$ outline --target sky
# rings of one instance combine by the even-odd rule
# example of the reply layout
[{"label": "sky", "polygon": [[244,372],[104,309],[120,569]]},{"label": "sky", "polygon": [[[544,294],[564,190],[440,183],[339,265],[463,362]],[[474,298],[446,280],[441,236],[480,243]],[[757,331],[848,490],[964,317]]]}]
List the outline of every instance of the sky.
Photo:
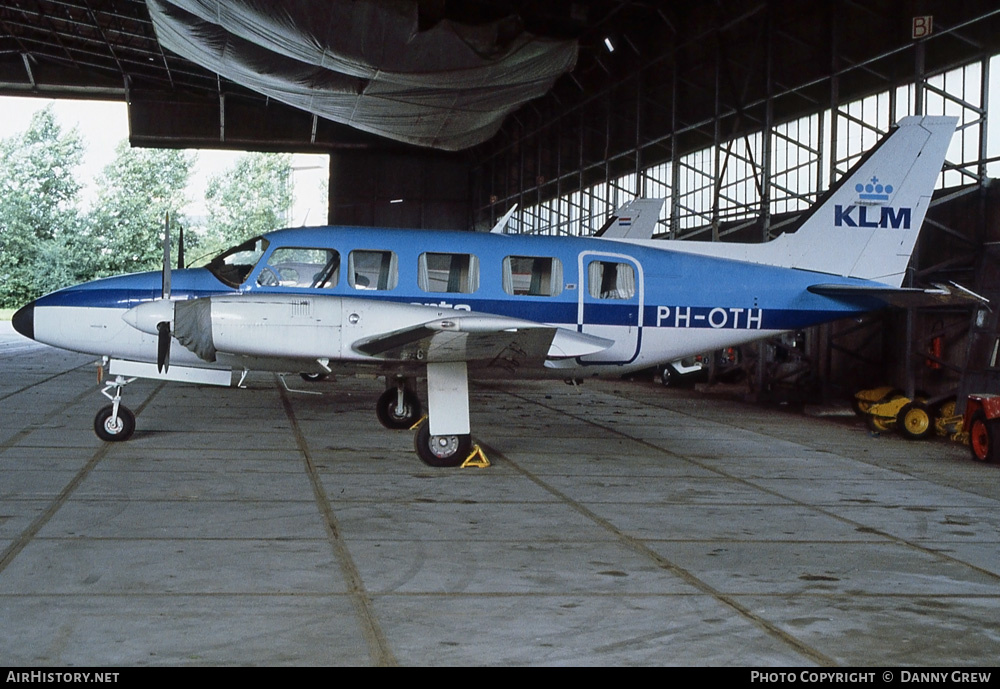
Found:
[{"label": "sky", "polygon": [[[51,104],[58,122],[66,130],[76,127],[83,138],[86,148],[83,163],[78,170],[78,180],[85,185],[81,195],[85,204],[96,193],[95,180],[105,167],[114,160],[114,151],[120,141],[128,138],[127,108],[122,102],[60,100],[0,96],[0,138],[8,138],[27,129],[33,114]],[[325,224],[326,210],[322,195],[328,176],[328,155],[294,154],[292,162],[295,199],[291,226]],[[190,217],[206,215],[203,201],[205,189],[210,178],[230,168],[242,152],[197,149],[197,160],[187,195],[190,204],[181,212]]]}]

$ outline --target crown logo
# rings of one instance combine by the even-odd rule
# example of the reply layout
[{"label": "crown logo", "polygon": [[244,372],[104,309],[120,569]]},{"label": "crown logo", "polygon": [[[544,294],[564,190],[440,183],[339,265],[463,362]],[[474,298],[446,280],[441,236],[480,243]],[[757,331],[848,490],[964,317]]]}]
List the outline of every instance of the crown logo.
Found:
[{"label": "crown logo", "polygon": [[893,191],[893,185],[882,185],[876,176],[873,176],[868,184],[856,184],[855,188],[859,195],[859,199],[864,201],[885,202],[889,202],[889,196]]}]

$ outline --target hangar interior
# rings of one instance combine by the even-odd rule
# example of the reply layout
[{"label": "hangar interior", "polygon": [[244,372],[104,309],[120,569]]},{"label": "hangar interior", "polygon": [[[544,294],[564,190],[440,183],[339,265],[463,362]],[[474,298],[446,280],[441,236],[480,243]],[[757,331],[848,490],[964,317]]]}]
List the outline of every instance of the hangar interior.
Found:
[{"label": "hangar interior", "polygon": [[[408,432],[376,428],[370,416],[382,382],[352,375],[296,391],[276,376],[254,371],[238,389],[139,379],[128,393],[143,426],[130,443],[105,443],[91,432],[94,399],[104,405],[92,358],[21,338],[2,322],[0,345],[0,656],[11,666],[135,667],[233,665],[627,665],[803,668],[798,680],[918,681],[947,666],[953,681],[987,681],[1000,651],[997,465],[968,461],[966,447],[869,433],[841,407],[802,414],[647,383],[498,380],[478,386],[471,412],[491,467],[441,471],[415,463]],[[658,232],[663,238],[760,241],[794,229],[799,216],[898,118],[917,111],[961,118],[911,278],[915,285],[950,279],[989,295],[1000,277],[990,256],[997,210],[989,174],[999,139],[989,115],[1000,11],[989,1],[724,0],[699,4],[648,0],[313,0],[0,0],[0,93],[21,96],[112,99],[128,103],[132,145],[322,152],[330,155],[330,222],[414,228],[487,229],[516,202],[512,231],[591,234],[619,204],[637,195],[666,197]],[[962,374],[971,309],[894,310],[817,329],[761,350],[787,349],[785,361],[759,359],[752,378],[761,397],[804,392],[838,397],[859,382],[947,390]],[[389,38],[405,45],[433,35],[420,65],[399,61]],[[927,353],[927,341],[940,335],[943,347]]]},{"label": "hangar interior", "polygon": [[[329,223],[416,228],[485,229],[517,203],[508,231],[570,235],[592,235],[615,208],[635,197],[664,197],[657,237],[761,242],[795,229],[797,220],[897,119],[910,114],[958,115],[959,125],[908,281],[914,286],[953,281],[987,296],[1000,292],[990,246],[999,240],[991,165],[1000,162],[1000,131],[991,119],[991,77],[1000,48],[1000,10],[991,1],[891,0],[886,2],[739,0],[704,3],[514,0],[358,2],[285,7],[279,2],[213,2],[189,0],[23,0],[0,3],[0,93],[5,95],[122,100],[128,104],[131,145],[313,152],[330,154]],[[821,327],[756,348],[750,381],[760,399],[845,396],[873,381],[936,395],[954,391],[968,374],[970,308],[895,309]]]}]

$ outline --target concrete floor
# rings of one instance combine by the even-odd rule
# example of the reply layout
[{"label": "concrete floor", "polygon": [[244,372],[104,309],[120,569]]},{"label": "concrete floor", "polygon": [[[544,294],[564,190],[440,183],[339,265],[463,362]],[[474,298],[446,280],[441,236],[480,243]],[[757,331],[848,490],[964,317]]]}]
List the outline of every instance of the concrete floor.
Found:
[{"label": "concrete floor", "polygon": [[138,431],[131,442],[105,445],[92,432],[92,418],[102,404],[91,359],[28,343],[0,324],[0,664],[11,666],[268,665],[489,665],[962,666],[995,665],[1000,653],[1000,466],[973,463],[966,448],[940,440],[914,444],[893,435],[874,436],[847,414],[798,415],[692,391],[670,391],[651,383],[597,382],[578,387],[532,382],[473,388],[473,429],[494,463],[489,469],[430,469],[415,459],[410,432],[385,431],[373,417],[380,381],[350,378],[313,385],[323,396],[286,393],[272,376],[253,376],[246,391],[138,381],[125,389],[125,401],[138,415]]}]

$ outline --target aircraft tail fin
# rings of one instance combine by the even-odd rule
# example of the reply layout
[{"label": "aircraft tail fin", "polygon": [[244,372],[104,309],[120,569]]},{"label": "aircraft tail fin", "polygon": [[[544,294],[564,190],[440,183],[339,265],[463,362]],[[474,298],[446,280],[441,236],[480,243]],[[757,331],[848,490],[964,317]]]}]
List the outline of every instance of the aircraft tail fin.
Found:
[{"label": "aircraft tail fin", "polygon": [[656,227],[660,212],[664,203],[665,199],[651,199],[639,198],[628,202],[620,208],[594,236],[607,239],[651,239]]},{"label": "aircraft tail fin", "polygon": [[897,287],[901,285],[957,122],[957,117],[915,116],[905,118],[819,201],[795,233],[782,235],[771,244],[778,253],[772,256],[778,264],[831,274],[872,280]]}]

